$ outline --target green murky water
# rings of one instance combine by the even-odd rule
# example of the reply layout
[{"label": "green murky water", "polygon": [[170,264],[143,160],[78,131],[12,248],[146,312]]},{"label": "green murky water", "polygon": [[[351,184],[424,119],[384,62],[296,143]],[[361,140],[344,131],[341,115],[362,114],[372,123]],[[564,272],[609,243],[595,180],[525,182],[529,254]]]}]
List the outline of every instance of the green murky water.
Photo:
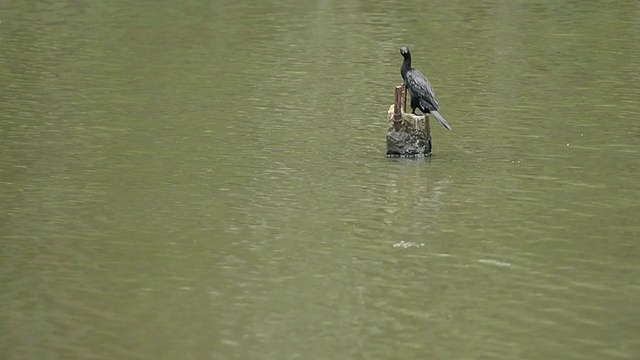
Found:
[{"label": "green murky water", "polygon": [[[340,1],[82,2],[0,2],[0,358],[4,359],[635,359],[640,357],[640,180],[640,4],[636,1],[606,2],[498,1],[433,3],[378,1]],[[385,159],[386,112],[399,82],[400,46],[410,46],[416,66],[429,76],[453,133],[433,125],[434,157],[420,160]]]}]

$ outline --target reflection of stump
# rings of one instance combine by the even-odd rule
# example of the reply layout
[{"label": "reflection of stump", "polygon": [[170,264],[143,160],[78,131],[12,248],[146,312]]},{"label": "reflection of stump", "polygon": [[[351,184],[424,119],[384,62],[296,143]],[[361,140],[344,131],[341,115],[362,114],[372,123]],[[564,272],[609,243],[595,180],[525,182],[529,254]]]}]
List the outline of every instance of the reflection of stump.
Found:
[{"label": "reflection of stump", "polygon": [[405,113],[406,95],[406,87],[404,84],[396,86],[394,105],[391,106],[388,112],[387,149],[387,156],[429,156],[431,153],[431,139],[429,121],[428,116],[417,116],[409,113]]}]

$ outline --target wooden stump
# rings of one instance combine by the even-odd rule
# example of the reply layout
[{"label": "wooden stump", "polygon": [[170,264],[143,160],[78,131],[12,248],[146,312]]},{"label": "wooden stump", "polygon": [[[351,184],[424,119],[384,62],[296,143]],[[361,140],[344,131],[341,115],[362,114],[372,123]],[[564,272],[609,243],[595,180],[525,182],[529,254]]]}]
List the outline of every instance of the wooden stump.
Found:
[{"label": "wooden stump", "polygon": [[387,147],[387,156],[392,157],[409,157],[430,156],[432,147],[429,120],[428,116],[418,116],[405,112],[407,87],[403,84],[395,87],[395,98],[394,105],[391,105],[388,114]]}]

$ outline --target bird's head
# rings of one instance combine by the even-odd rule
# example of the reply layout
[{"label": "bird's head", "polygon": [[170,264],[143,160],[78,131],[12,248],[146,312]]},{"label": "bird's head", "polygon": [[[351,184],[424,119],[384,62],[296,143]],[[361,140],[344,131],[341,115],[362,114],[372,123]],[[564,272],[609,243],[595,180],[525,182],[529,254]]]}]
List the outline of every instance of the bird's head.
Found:
[{"label": "bird's head", "polygon": [[412,56],[410,54],[410,53],[409,49],[406,47],[401,47],[400,50],[401,55],[405,58]]}]

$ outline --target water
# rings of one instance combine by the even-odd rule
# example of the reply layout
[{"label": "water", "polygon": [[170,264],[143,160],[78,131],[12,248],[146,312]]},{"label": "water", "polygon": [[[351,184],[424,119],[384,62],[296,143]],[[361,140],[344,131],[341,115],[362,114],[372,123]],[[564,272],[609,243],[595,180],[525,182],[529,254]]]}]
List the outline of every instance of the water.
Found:
[{"label": "water", "polygon": [[[640,5],[636,2],[517,2],[434,3],[427,9],[415,2],[233,1],[167,3],[0,2],[0,275],[0,357],[4,359],[394,359],[550,359],[634,359],[640,357],[640,268],[638,264],[640,143],[640,70]],[[415,66],[429,76],[453,133],[433,124],[434,156],[426,160],[385,159],[386,112],[399,82],[402,45],[411,47]]]}]

